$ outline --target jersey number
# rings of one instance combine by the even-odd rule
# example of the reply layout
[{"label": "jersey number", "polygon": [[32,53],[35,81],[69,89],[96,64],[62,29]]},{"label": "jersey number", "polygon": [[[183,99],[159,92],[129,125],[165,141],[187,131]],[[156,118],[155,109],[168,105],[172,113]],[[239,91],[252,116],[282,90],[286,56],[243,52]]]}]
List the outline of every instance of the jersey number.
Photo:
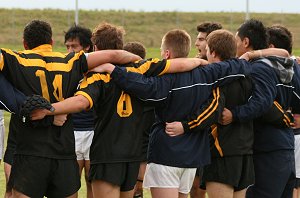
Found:
[{"label": "jersey number", "polygon": [[128,117],[132,114],[133,110],[132,109],[132,105],[130,96],[122,91],[122,92],[117,104],[117,112],[120,117]]},{"label": "jersey number", "polygon": [[[62,76],[61,74],[57,74],[54,79],[52,83],[54,89],[53,94],[57,101],[61,101],[64,100],[62,90]],[[45,72],[42,70],[37,70],[35,74],[36,74],[37,77],[39,77],[41,86],[42,94],[43,97],[50,101],[49,91],[48,88],[48,84],[47,84]]]}]

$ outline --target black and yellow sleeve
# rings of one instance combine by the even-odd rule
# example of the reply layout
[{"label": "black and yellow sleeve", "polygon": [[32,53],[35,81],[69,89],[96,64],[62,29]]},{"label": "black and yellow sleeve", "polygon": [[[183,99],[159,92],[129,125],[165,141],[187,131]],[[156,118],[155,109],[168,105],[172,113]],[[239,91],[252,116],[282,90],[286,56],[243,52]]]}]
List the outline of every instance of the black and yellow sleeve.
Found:
[{"label": "black and yellow sleeve", "polygon": [[148,77],[153,76],[158,76],[164,74],[169,69],[170,65],[170,60],[162,59],[164,60],[154,59],[147,59],[149,60],[144,60],[140,61],[138,65],[136,63],[133,65],[129,67],[126,67],[127,72],[133,72],[142,74]]},{"label": "black and yellow sleeve", "polygon": [[290,111],[285,111],[277,101],[274,101],[272,106],[267,112],[257,119],[257,121],[270,124],[276,127],[281,128],[287,128],[291,127],[291,126],[294,121],[293,116]]},{"label": "black and yellow sleeve", "polygon": [[193,132],[200,131],[207,128],[211,127],[211,125],[216,124],[224,108],[225,102],[225,98],[222,92],[220,92],[220,88],[217,88],[213,90],[213,97],[207,101],[207,103],[201,106],[198,111],[190,115],[188,121],[183,121],[182,124],[185,132]]}]

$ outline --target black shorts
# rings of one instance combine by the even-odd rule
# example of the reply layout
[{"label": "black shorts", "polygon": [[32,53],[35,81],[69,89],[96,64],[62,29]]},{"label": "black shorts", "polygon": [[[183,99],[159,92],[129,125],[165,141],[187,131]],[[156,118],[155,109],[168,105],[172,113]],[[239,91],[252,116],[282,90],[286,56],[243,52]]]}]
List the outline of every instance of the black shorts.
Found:
[{"label": "black shorts", "polygon": [[16,144],[17,129],[15,123],[11,122],[10,121],[9,127],[9,131],[7,140],[7,144],[4,156],[4,162],[10,165],[12,165],[13,161],[13,157],[16,151],[17,143]]},{"label": "black shorts", "polygon": [[9,179],[8,185],[17,191],[22,193],[27,196],[37,198],[46,196],[47,197],[60,198],[69,196],[75,193],[79,190],[80,186],[80,182],[79,169],[78,164],[76,159],[67,160],[55,159],[40,157],[20,155],[14,155],[14,162],[12,166],[11,175]]},{"label": "black shorts", "polygon": [[140,163],[141,162],[126,162],[122,163],[107,163],[95,164],[91,164],[89,178],[90,181],[97,180],[101,180],[120,186],[120,191],[129,191],[133,189],[136,183],[139,171]]},{"label": "black shorts", "polygon": [[15,150],[11,149],[7,147],[7,150],[6,148],[3,160],[4,162],[10,165],[12,165],[13,161],[13,157],[14,157]]},{"label": "black shorts", "polygon": [[300,178],[296,178],[295,185],[294,189],[295,188],[299,188],[300,186]]},{"label": "black shorts", "polygon": [[200,178],[202,178],[203,174],[203,168],[197,168],[195,176],[196,176]]},{"label": "black shorts", "polygon": [[238,191],[242,190],[246,188],[250,185],[254,183],[254,170],[253,159],[252,155],[245,155],[243,156],[230,156],[219,158],[212,158],[211,164],[204,167],[203,180],[206,182],[217,182],[233,186],[234,191]]}]

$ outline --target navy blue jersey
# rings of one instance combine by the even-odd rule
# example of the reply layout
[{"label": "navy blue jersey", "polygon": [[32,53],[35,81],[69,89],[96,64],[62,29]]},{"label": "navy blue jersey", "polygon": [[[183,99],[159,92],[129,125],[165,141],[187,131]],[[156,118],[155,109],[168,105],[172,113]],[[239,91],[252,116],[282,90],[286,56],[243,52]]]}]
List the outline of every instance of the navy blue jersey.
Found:
[{"label": "navy blue jersey", "polygon": [[[191,113],[197,111],[212,95],[212,89],[225,84],[244,76],[250,72],[251,68],[245,60],[232,59],[224,62],[216,63],[203,67],[196,68],[190,72],[164,75],[160,77],[156,77],[148,78],[140,74],[125,71],[124,69],[116,67],[111,76],[114,81],[121,88],[143,100],[151,102],[155,102],[156,122],[152,129],[149,142],[148,157],[149,162],[152,162],[170,166],[191,168],[192,167],[200,167],[210,162],[210,152],[208,134],[204,131],[196,133],[188,132],[175,137],[168,136],[165,132],[165,122],[170,122],[180,120],[186,120]],[[219,97],[217,92],[215,97]]]},{"label": "navy blue jersey", "polygon": [[74,131],[90,131],[94,130],[94,126],[95,118],[93,109],[88,111],[83,111],[79,113],[72,114],[73,123],[74,129]]},{"label": "navy blue jersey", "polygon": [[0,91],[1,89],[0,98],[0,108],[5,110],[9,112],[18,114],[20,109],[21,104],[22,105],[26,98],[26,96],[21,92],[12,86],[12,84],[4,77],[2,73],[0,73]]},{"label": "navy blue jersey", "polygon": [[[253,69],[251,75],[254,82],[253,91],[252,95],[248,103],[244,105],[234,108],[232,112],[234,119],[241,121],[251,120],[263,115],[265,113],[270,109],[274,101],[277,101],[274,104],[280,105],[279,109],[286,110],[290,107],[293,95],[294,88],[291,83],[285,83],[281,82],[280,77],[276,72],[273,67],[259,60],[257,60],[251,63]],[[293,132],[291,128],[280,128],[268,123],[256,121],[254,123],[254,152],[265,152],[283,149],[294,149],[294,137]]]}]

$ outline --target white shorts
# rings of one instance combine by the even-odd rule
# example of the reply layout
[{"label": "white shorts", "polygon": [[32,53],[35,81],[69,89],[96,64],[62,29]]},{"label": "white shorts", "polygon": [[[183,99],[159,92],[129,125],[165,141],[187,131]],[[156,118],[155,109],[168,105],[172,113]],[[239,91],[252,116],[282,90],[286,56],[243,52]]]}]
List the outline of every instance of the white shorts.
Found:
[{"label": "white shorts", "polygon": [[0,114],[0,160],[1,160],[3,155],[4,149],[4,134],[5,132],[4,119],[3,111],[1,109]]},{"label": "white shorts", "polygon": [[300,178],[300,135],[295,135],[295,152],[294,150],[295,154],[295,162],[296,174],[296,178]]},{"label": "white shorts", "polygon": [[90,148],[92,141],[94,133],[94,131],[74,131],[75,141],[75,149],[77,157],[77,160],[87,160],[91,159],[89,157]]},{"label": "white shorts", "polygon": [[153,163],[149,163],[146,168],[145,175],[143,183],[143,187],[148,189],[152,187],[161,188],[178,188],[179,193],[188,194],[193,184],[193,183],[196,171],[196,168],[182,168],[167,166],[162,165]]}]

